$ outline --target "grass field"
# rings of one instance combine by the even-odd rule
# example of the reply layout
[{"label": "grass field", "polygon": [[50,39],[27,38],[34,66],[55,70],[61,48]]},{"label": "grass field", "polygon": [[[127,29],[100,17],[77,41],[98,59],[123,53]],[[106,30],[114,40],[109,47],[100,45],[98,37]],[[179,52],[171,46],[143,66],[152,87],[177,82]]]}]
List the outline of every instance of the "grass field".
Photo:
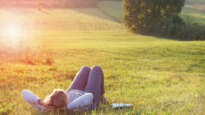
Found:
[{"label": "grass field", "polygon": [[[125,103],[130,103],[135,106],[130,109],[126,109],[116,110],[112,109],[110,105],[102,105],[99,109],[92,112],[92,114],[111,115],[133,115],[137,114],[142,115],[190,115],[203,115],[205,108],[205,41],[177,41],[159,37],[147,36],[133,34],[127,31],[124,26],[113,18],[114,17],[121,20],[122,16],[122,10],[120,6],[121,2],[106,1],[100,3],[99,8],[71,9],[43,9],[40,11],[36,9],[1,9],[0,12],[1,45],[0,50],[0,115],[37,115],[41,114],[24,102],[21,96],[22,89],[29,89],[43,98],[51,92],[55,88],[61,88],[66,89],[70,84],[73,78],[80,67],[84,65],[92,66],[96,64],[102,66],[105,74],[105,83],[106,93],[105,95],[110,103],[118,102]],[[184,9],[182,15],[187,21],[194,21],[201,24],[205,24],[205,10],[192,7],[188,5]],[[10,26],[17,30],[22,34],[17,33],[12,36],[5,34],[15,32]],[[109,11],[110,6],[113,6],[112,11]]]}]

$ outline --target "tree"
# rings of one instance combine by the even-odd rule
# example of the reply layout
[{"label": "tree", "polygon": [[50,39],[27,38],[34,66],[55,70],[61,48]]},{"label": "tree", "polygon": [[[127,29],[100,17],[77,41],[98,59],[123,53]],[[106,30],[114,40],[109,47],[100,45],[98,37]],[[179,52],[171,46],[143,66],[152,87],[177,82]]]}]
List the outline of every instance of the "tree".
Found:
[{"label": "tree", "polygon": [[144,32],[149,32],[154,30],[156,26],[160,25],[165,20],[171,16],[174,15],[178,15],[181,11],[184,5],[185,1],[186,0],[123,0],[124,16],[125,25],[131,30],[135,32],[143,33]]}]

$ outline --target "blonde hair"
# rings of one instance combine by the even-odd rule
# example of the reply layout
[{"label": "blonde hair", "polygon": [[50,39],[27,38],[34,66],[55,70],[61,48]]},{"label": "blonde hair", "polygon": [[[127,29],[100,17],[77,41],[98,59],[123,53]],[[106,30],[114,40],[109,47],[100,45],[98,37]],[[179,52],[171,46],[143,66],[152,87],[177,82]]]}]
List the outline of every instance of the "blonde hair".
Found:
[{"label": "blonde hair", "polygon": [[47,109],[53,110],[51,109],[64,110],[65,110],[67,106],[68,102],[68,97],[64,90],[60,89],[54,89],[52,93],[46,97],[44,101],[45,103],[45,107],[46,105]]}]

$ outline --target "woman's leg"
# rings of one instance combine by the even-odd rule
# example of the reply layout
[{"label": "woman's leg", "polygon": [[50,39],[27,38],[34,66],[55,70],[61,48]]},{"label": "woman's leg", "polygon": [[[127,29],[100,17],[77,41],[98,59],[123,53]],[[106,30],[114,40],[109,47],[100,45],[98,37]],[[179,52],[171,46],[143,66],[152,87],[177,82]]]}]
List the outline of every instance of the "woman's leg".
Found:
[{"label": "woman's leg", "polygon": [[72,89],[84,90],[88,80],[88,76],[90,71],[90,67],[86,66],[85,66],[81,67],[81,68],[76,75],[72,83],[68,89],[67,88],[66,92],[71,90]]},{"label": "woman's leg", "polygon": [[94,66],[90,72],[88,77],[88,81],[86,87],[85,86],[85,91],[90,92],[92,92],[94,95],[94,107],[97,107],[98,106],[100,101],[100,97],[103,96],[104,92],[105,94],[104,85],[104,75],[102,70],[100,66]]}]

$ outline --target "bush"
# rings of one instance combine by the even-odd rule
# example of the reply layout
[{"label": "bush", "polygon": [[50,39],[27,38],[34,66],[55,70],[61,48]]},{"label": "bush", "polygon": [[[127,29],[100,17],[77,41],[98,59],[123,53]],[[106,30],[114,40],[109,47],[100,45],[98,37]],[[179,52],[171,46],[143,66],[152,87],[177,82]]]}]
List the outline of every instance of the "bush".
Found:
[{"label": "bush", "polygon": [[173,14],[169,16],[159,25],[161,26],[157,27],[161,30],[157,32],[159,32],[168,36],[173,36],[177,37],[177,36],[182,34],[181,32],[183,31],[185,27],[185,23],[182,18],[178,15],[177,14]]},{"label": "bush", "polygon": [[197,23],[187,22],[185,23],[183,19],[180,16],[176,15],[171,15],[166,19],[164,20],[158,28],[160,28],[160,31],[157,30],[155,33],[159,33],[167,37],[171,37],[180,40],[205,40],[205,27],[204,25],[200,25]]},{"label": "bush", "polygon": [[171,15],[177,14],[181,12],[183,5],[184,7],[185,0],[124,0],[123,3],[124,12],[124,16],[125,26],[132,31],[142,33],[147,32],[151,32],[156,29],[156,25],[160,25]]},{"label": "bush", "polygon": [[204,25],[200,25],[196,23],[189,23],[185,24],[185,25],[183,29],[180,33],[182,34],[180,35],[181,34],[176,34],[178,35],[177,38],[181,40],[205,40],[205,27]]}]

